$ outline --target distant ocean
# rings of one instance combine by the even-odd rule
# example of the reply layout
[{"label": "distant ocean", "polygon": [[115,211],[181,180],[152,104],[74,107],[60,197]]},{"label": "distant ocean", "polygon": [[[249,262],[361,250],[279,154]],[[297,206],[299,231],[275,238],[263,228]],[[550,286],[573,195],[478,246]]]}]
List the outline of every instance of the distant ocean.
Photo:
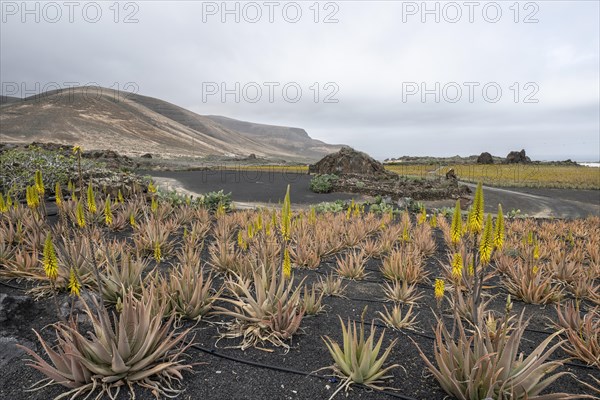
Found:
[{"label": "distant ocean", "polygon": [[593,167],[600,168],[600,162],[582,162],[578,164],[589,167]]}]

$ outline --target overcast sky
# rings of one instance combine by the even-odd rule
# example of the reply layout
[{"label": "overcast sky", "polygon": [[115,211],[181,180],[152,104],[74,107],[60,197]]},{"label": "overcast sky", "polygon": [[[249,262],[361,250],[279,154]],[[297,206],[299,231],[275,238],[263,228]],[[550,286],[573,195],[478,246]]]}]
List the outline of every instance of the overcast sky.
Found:
[{"label": "overcast sky", "polygon": [[91,83],[160,98],[201,114],[216,114],[255,122],[302,127],[314,138],[353,146],[380,159],[405,155],[468,155],[488,151],[498,156],[524,147],[533,159],[570,159],[599,161],[600,157],[599,1],[583,1],[487,2],[427,2],[427,11],[421,2],[368,1],[306,2],[192,2],[115,2],[29,3],[1,1],[0,76],[3,95],[14,95],[15,83],[31,92],[78,83],[82,85]]}]

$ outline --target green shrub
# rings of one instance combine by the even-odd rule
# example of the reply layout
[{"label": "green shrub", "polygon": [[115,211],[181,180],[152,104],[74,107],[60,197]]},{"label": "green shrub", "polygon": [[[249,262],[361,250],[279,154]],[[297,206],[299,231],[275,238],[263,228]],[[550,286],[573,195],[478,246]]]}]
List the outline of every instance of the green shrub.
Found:
[{"label": "green shrub", "polygon": [[224,207],[225,211],[229,211],[231,208],[232,199],[231,201],[231,193],[224,194],[223,190],[217,191],[209,192],[201,196],[200,200],[200,204],[207,209],[214,211],[221,205]]},{"label": "green shrub", "polygon": [[330,193],[333,187],[333,183],[338,179],[338,176],[333,174],[318,174],[313,177],[310,182],[310,188],[312,192],[319,193]]}]

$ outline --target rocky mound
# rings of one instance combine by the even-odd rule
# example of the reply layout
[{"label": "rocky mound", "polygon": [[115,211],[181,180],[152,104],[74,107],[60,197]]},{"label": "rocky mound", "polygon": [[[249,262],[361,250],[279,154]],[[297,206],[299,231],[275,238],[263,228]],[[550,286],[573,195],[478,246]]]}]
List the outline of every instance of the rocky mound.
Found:
[{"label": "rocky mound", "polygon": [[523,148],[520,152],[516,151],[510,151],[506,158],[505,163],[509,164],[520,163],[531,163],[531,159],[527,156],[525,151]]},{"label": "rocky mound", "polygon": [[433,200],[451,198],[458,198],[469,195],[468,187],[459,184],[455,176],[444,179],[418,179],[398,175],[385,169],[382,163],[378,162],[368,155],[348,147],[343,147],[339,152],[328,155],[318,162],[309,167],[309,172],[315,174],[337,175],[337,179],[331,181],[331,190],[335,192],[357,193],[375,196],[377,195],[388,196],[394,200],[408,197],[418,200]]},{"label": "rocky mound", "polygon": [[493,164],[494,162],[492,155],[488,152],[482,152],[477,159],[477,164]]},{"label": "rocky mound", "polygon": [[384,178],[393,176],[395,174],[386,171],[382,163],[375,160],[365,153],[357,151],[349,147],[345,146],[336,153],[333,153],[326,156],[318,162],[309,166],[309,172],[317,174],[325,174],[346,175],[350,174],[378,178]]}]

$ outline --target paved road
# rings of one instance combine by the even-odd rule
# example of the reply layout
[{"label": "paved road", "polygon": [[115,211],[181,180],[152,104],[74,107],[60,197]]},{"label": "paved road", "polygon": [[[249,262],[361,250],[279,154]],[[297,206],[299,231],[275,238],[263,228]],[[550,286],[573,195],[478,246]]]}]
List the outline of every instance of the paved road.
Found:
[{"label": "paved road", "polygon": [[[233,200],[237,202],[251,202],[276,204],[283,200],[287,184],[291,185],[292,202],[296,204],[311,204],[339,199],[348,200],[359,196],[343,193],[315,194],[309,190],[310,176],[305,174],[262,171],[209,170],[209,171],[158,172],[154,171],[147,173],[156,178],[159,184],[182,188],[190,193],[204,193],[223,189],[226,193],[231,192]],[[487,212],[496,212],[497,204],[501,203],[505,212],[515,209],[520,209],[522,214],[538,217],[577,218],[585,217],[591,214],[600,216],[600,191],[593,190],[506,188],[483,187]],[[445,201],[441,202],[431,202],[438,206],[442,205],[453,206],[454,201]],[[474,188],[476,185],[466,184]]]},{"label": "paved road", "polygon": [[[520,209],[522,213],[530,216],[546,218],[550,217],[565,218],[581,218],[590,215],[600,215],[600,191],[596,190],[547,189],[523,188],[496,188],[484,186],[485,212],[495,212],[498,204],[502,204],[504,212]],[[476,185],[466,184],[474,190]]]}]

